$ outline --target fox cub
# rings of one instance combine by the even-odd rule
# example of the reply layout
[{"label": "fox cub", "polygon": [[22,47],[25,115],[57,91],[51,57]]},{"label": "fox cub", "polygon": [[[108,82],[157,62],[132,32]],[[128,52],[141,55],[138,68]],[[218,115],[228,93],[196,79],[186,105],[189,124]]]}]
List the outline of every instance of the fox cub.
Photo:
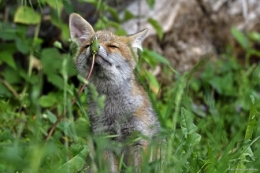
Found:
[{"label": "fox cub", "polygon": [[[112,135],[116,135],[114,140],[123,143],[127,141],[133,133],[151,138],[159,131],[160,125],[155,113],[148,98],[147,94],[141,85],[137,81],[134,72],[136,64],[137,51],[142,48],[141,44],[147,33],[147,29],[129,36],[118,36],[108,31],[97,31],[96,33],[90,24],[78,14],[72,13],[70,16],[69,23],[71,38],[77,40],[80,47],[80,51],[75,63],[76,67],[80,74],[86,77],[90,70],[92,57],[90,49],[94,37],[98,39],[99,48],[96,55],[94,68],[91,76],[89,82],[94,85],[99,95],[105,95],[104,107],[100,114],[97,114],[98,106],[90,94],[87,94],[88,106],[88,113],[92,130],[95,135],[105,134]],[[124,162],[127,166],[133,166],[138,167],[142,162],[142,154],[148,149],[149,141],[142,138],[133,144],[122,148],[120,152],[116,153],[110,150],[105,150],[103,158],[108,165],[111,172],[118,172],[118,156],[123,156]]]}]

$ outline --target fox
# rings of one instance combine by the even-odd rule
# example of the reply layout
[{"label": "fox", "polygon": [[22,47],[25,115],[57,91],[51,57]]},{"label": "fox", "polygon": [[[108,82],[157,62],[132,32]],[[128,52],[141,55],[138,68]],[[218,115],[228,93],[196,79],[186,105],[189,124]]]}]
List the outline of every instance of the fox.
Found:
[{"label": "fox", "polygon": [[140,172],[139,168],[143,160],[142,155],[148,148],[150,144],[148,139],[153,138],[160,131],[161,127],[157,116],[154,110],[147,94],[144,88],[138,81],[135,73],[138,57],[138,51],[142,49],[142,43],[148,31],[147,28],[141,31],[131,35],[125,36],[119,36],[108,30],[94,31],[93,27],[82,17],[76,13],[71,13],[69,19],[70,38],[77,41],[79,45],[79,52],[75,61],[75,66],[81,76],[86,77],[90,70],[92,57],[90,47],[94,38],[98,39],[98,49],[95,56],[94,67],[89,81],[95,88],[99,96],[104,95],[105,97],[103,109],[98,113],[99,106],[89,91],[86,95],[88,107],[87,113],[89,117],[91,129],[94,135],[113,135],[117,136],[113,140],[123,143],[130,139],[133,134],[138,134],[147,138],[141,138],[132,144],[126,145],[118,154],[108,149],[104,149],[103,157],[109,168],[109,172],[114,173],[118,172],[118,155],[123,156],[124,165],[136,167],[135,172]]}]

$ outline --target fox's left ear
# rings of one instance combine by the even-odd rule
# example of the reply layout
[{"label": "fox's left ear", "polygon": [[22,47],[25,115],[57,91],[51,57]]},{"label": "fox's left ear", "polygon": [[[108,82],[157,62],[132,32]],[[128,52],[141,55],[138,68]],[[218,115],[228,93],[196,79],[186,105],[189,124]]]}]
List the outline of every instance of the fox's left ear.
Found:
[{"label": "fox's left ear", "polygon": [[90,24],[83,18],[79,15],[75,13],[73,13],[70,15],[69,22],[69,27],[70,31],[71,39],[76,39],[78,42],[80,47],[84,46],[84,44],[90,37],[94,35],[94,30]]},{"label": "fox's left ear", "polygon": [[138,49],[143,50],[142,47],[142,41],[144,40],[146,35],[148,31],[148,29],[145,29],[135,34],[129,36],[130,42],[131,42],[131,46],[134,48],[140,48]]}]

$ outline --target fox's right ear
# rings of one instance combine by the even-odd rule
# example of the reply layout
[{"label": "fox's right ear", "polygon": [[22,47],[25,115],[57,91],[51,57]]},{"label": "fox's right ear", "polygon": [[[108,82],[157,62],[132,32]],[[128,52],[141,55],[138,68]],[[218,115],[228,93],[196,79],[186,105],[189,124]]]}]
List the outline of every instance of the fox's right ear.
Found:
[{"label": "fox's right ear", "polygon": [[147,36],[148,29],[145,29],[135,34],[129,36],[129,37],[131,41],[131,46],[134,48],[140,48],[138,49],[143,50],[142,47],[142,42],[145,38],[146,34]]},{"label": "fox's right ear", "polygon": [[93,36],[95,32],[94,31],[91,25],[83,18],[79,15],[75,13],[73,13],[70,15],[69,22],[69,26],[71,39],[76,39],[81,47],[82,47],[86,40]]}]

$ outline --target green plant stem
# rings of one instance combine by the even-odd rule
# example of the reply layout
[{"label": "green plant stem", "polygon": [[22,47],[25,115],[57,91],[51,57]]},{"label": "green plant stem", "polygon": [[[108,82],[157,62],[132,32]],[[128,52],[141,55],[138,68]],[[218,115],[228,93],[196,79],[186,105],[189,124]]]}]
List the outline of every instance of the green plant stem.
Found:
[{"label": "green plant stem", "polygon": [[29,60],[29,61],[28,76],[30,77],[32,73],[33,63],[33,59],[34,49],[36,42],[37,39],[39,34],[40,28],[40,23],[36,25],[35,33],[34,34],[33,43],[30,51]]},{"label": "green plant stem", "polygon": [[[34,49],[36,42],[37,39],[39,34],[40,28],[40,23],[36,25],[36,27],[34,35],[33,41],[30,52],[29,57],[29,65],[28,70],[27,74],[28,72],[28,77],[31,77],[33,65],[33,59]],[[21,96],[21,100],[23,100],[24,97],[28,87],[28,83],[27,82],[22,92]]]},{"label": "green plant stem", "polygon": [[6,81],[7,80],[1,79],[0,80],[9,91],[14,95],[16,99],[19,99],[19,95],[16,91],[11,85],[11,84]]},{"label": "green plant stem", "polygon": [[[55,129],[57,125],[63,118],[65,114],[68,110],[68,106],[59,117],[53,125],[48,134],[46,138],[46,141],[48,141]],[[95,58],[95,54],[93,54],[92,63],[88,76],[86,78],[87,82],[88,81],[92,73],[94,66]],[[78,93],[78,96],[81,95],[81,94],[83,91],[86,85],[87,84],[83,84],[83,85]],[[72,100],[71,105],[73,105],[76,101],[76,97],[74,97],[73,102]]]},{"label": "green plant stem", "polygon": [[172,121],[173,125],[172,129],[173,131],[176,130],[176,126],[180,111],[180,106],[183,94],[184,94],[185,85],[186,81],[186,76],[185,76],[181,78],[177,88],[177,92],[175,100],[175,109],[174,113],[172,117]]}]

